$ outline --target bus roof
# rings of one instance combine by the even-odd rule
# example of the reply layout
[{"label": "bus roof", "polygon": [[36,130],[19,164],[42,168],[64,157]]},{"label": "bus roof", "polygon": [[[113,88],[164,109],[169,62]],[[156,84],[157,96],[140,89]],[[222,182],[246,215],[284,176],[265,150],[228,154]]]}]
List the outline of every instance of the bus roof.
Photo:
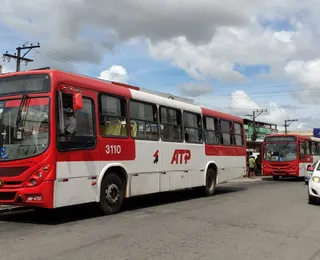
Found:
[{"label": "bus roof", "polygon": [[[132,93],[136,93],[139,98],[144,101],[154,102],[160,105],[169,105],[184,110],[188,110],[191,112],[203,113],[202,114],[207,116],[216,117],[241,123],[243,123],[243,118],[233,115],[217,111],[186,102],[181,101],[168,98],[156,94],[143,91],[141,88],[127,84],[111,81],[101,79],[84,75],[78,74],[72,72],[68,72],[56,69],[44,68],[42,69],[33,70],[18,72],[12,72],[8,73],[0,74],[0,78],[11,76],[25,75],[36,74],[48,74],[55,77],[60,81],[64,81],[70,84],[76,84],[76,85],[100,92],[105,92],[130,98]],[[117,88],[114,88],[116,84]]]},{"label": "bus roof", "polygon": [[264,139],[268,137],[280,137],[287,136],[291,137],[289,136],[295,137],[299,139],[302,139],[316,141],[320,141],[320,138],[315,137],[306,135],[294,134],[272,134],[265,136],[265,138]]}]

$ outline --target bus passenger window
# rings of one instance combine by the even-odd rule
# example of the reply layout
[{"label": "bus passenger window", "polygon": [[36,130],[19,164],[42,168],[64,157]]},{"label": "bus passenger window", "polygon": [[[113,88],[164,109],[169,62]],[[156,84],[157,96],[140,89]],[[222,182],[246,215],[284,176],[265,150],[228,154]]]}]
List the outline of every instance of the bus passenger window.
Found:
[{"label": "bus passenger window", "polygon": [[238,123],[234,123],[234,127],[235,141],[235,145],[238,146],[243,146],[244,144],[244,137],[242,131],[242,125]]},{"label": "bus passenger window", "polygon": [[184,112],[183,115],[184,123],[185,137],[185,141],[188,143],[202,143],[202,124],[201,117],[199,114],[195,114],[187,112]]},{"label": "bus passenger window", "polygon": [[222,140],[222,144],[225,145],[232,145],[231,139],[232,133],[230,131],[230,123],[227,121],[221,120],[220,122],[221,126]]},{"label": "bus passenger window", "polygon": [[100,132],[101,136],[106,137],[127,137],[128,135],[127,115],[126,110],[126,99],[122,98],[115,97],[104,94],[100,96],[99,105],[99,124]]},{"label": "bus passenger window", "polygon": [[217,118],[205,117],[203,120],[204,124],[205,134],[205,140],[206,144],[216,144],[214,145],[220,144],[220,133],[219,128],[220,130],[219,122]]},{"label": "bus passenger window", "polygon": [[129,104],[130,115],[131,133],[131,137],[136,139],[151,140],[159,140],[158,120],[157,111],[157,106],[154,104],[144,102],[140,102],[131,100]]},{"label": "bus passenger window", "polygon": [[175,109],[174,108],[160,107],[160,121],[161,137],[163,141],[176,142],[182,142],[184,138],[183,139],[182,124],[182,119],[181,110]]}]

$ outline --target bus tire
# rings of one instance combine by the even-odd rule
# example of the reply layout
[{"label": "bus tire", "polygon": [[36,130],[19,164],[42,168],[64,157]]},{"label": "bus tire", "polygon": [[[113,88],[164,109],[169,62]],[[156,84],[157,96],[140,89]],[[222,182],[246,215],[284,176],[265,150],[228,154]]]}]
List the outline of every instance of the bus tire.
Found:
[{"label": "bus tire", "polygon": [[108,215],[114,214],[119,212],[124,198],[124,186],[121,180],[117,174],[113,173],[108,173],[104,178],[101,184],[100,195],[100,209],[102,210],[103,214]]},{"label": "bus tire", "polygon": [[204,188],[204,192],[205,196],[213,196],[215,194],[216,186],[216,173],[212,168],[208,168],[206,176],[206,183]]}]

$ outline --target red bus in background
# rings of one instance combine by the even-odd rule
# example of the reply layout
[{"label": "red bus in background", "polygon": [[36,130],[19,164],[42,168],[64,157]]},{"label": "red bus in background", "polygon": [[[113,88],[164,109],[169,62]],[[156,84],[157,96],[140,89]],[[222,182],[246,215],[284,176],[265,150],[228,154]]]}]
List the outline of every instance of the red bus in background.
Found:
[{"label": "red bus in background", "polygon": [[273,134],[265,137],[262,143],[262,168],[263,176],[273,176],[273,180],[278,180],[280,176],[283,177],[303,177],[308,166],[312,166],[313,162],[320,158],[320,138],[290,134]]},{"label": "red bus in background", "polygon": [[205,195],[214,195],[216,184],[244,175],[246,170],[246,146],[243,121],[240,117],[227,114],[145,92],[136,87],[101,80],[56,70],[48,69],[5,74],[0,75],[0,132],[3,136],[0,140],[0,205],[17,205],[36,208],[57,208],[86,203],[96,203],[105,214],[118,213],[125,198],[147,194],[202,187]]}]

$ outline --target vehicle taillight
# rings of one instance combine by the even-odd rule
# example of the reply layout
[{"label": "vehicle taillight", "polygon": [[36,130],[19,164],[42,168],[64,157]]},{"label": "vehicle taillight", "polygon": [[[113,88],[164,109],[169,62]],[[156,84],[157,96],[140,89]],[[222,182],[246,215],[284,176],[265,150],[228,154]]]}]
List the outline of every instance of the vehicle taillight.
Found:
[{"label": "vehicle taillight", "polygon": [[44,166],[40,169],[30,176],[26,184],[27,187],[34,187],[40,184],[48,174],[50,172],[51,168],[49,165],[45,165],[47,166]]}]

